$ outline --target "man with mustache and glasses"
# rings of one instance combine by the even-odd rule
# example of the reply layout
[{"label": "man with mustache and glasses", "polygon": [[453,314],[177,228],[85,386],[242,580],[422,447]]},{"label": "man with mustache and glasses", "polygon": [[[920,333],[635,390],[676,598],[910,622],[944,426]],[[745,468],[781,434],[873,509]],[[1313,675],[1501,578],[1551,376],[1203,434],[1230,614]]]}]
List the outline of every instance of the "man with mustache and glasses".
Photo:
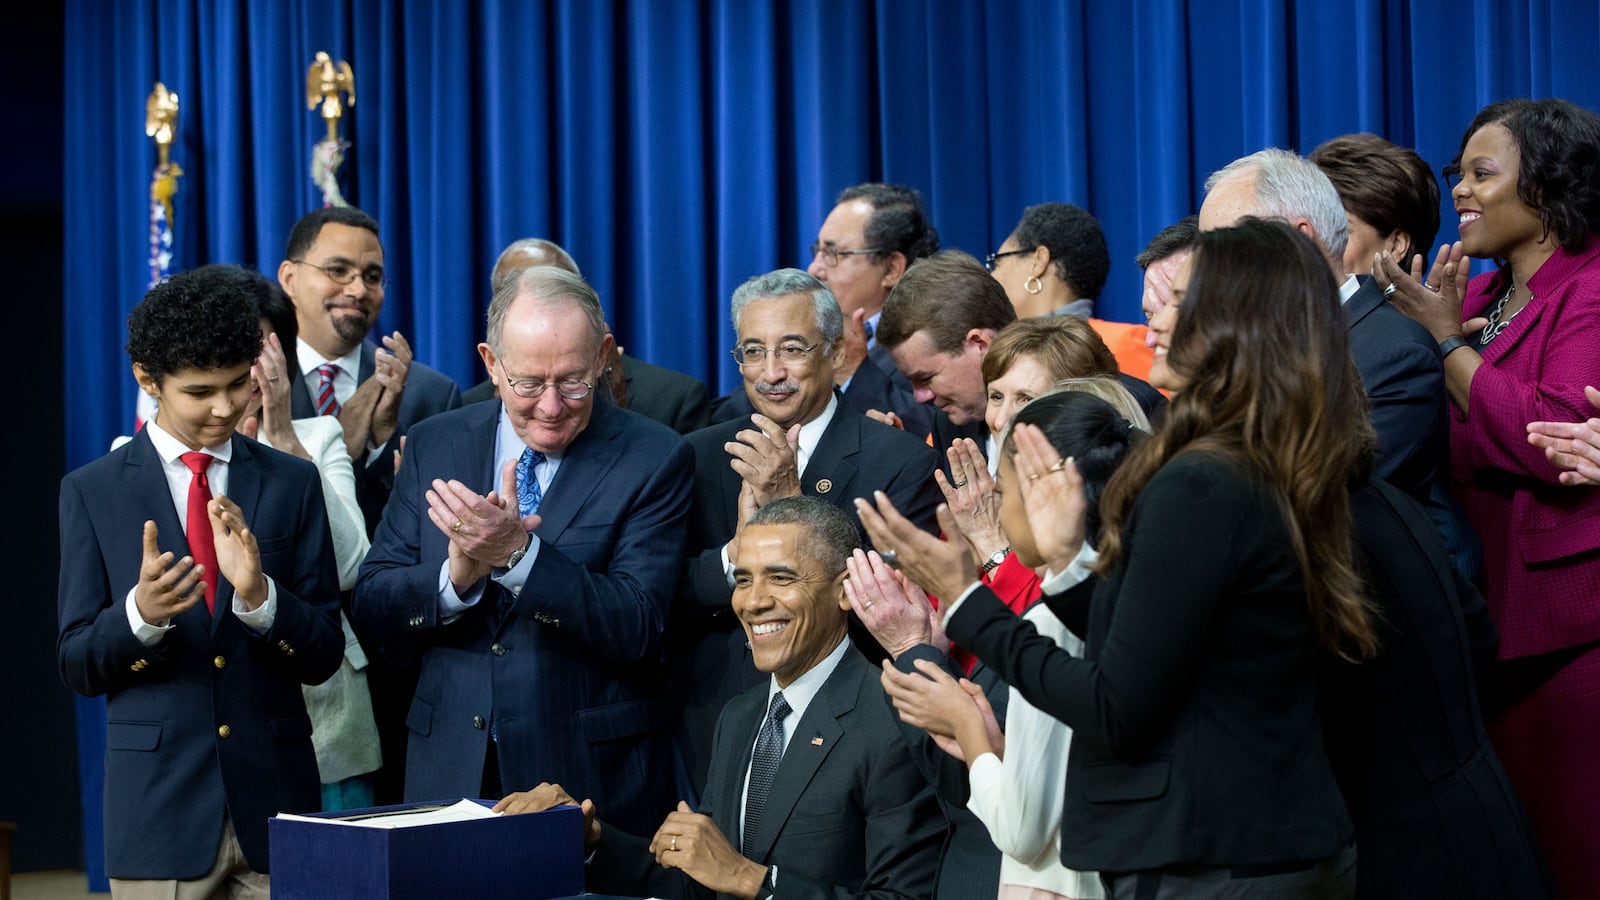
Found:
[{"label": "man with mustache and glasses", "polygon": [[[932,476],[939,458],[919,438],[845,409],[835,388],[834,372],[844,352],[844,317],[831,291],[813,276],[796,269],[782,269],[746,280],[733,294],[730,312],[738,340],[731,352],[741,371],[754,414],[699,430],[688,437],[697,465],[684,570],[666,638],[672,673],[683,685],[667,693],[679,702],[677,736],[695,791],[703,789],[715,720],[728,700],[761,680],[731,603],[734,581],[731,560],[742,522],[755,510],[781,497],[813,495],[844,511],[859,528],[852,500],[880,489],[909,511],[907,515],[932,532],[940,494]],[[882,653],[863,630],[856,629],[871,657]]]}]

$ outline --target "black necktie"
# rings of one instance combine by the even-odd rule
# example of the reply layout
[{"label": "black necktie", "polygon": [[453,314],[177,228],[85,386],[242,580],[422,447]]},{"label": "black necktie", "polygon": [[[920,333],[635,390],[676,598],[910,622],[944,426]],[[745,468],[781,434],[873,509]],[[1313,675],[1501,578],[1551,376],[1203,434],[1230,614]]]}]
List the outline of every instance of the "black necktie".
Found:
[{"label": "black necktie", "polygon": [[742,852],[747,858],[752,858],[752,845],[761,821],[773,778],[777,770],[784,751],[783,720],[791,710],[782,693],[778,691],[772,698],[768,713],[759,731],[753,754],[747,790]]}]

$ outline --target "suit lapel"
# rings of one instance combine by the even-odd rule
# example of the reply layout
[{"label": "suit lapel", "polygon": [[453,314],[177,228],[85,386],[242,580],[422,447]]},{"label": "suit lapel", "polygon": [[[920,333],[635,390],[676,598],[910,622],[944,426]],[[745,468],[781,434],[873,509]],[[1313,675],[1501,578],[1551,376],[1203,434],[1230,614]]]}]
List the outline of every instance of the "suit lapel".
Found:
[{"label": "suit lapel", "polygon": [[356,381],[358,387],[373,376],[375,369],[375,359],[376,345],[369,341],[363,341],[360,347],[360,352],[357,377]]},{"label": "suit lapel", "polygon": [[[244,520],[254,533],[260,499],[261,485],[259,469],[252,449],[244,438],[236,434],[231,441],[231,458],[228,464],[228,490],[227,497],[239,506]],[[217,611],[230,608],[235,590],[229,581],[219,576],[215,604]],[[226,617],[220,615],[213,615],[213,628]]]},{"label": "suit lapel", "polygon": [[541,523],[537,531],[542,541],[555,543],[584,506],[591,494],[619,459],[624,443],[615,439],[621,428],[621,413],[607,401],[597,398],[588,426],[567,449],[563,456],[555,477],[541,502],[539,512]]},{"label": "suit lapel", "polygon": [[841,509],[848,507],[848,498],[854,498],[853,483],[858,471],[856,459],[861,447],[861,420],[857,414],[846,411],[841,403],[810,457],[802,481],[802,494],[818,497]]},{"label": "suit lapel", "polygon": [[[147,517],[156,523],[158,534],[158,546],[161,551],[172,553],[175,560],[191,554],[187,537],[173,499],[160,458],[146,433],[142,430],[132,438],[126,461],[126,497],[105,498],[108,502],[125,503],[127,509],[150,510],[155,512]],[[180,615],[206,617],[204,602],[202,602]],[[221,599],[224,581],[219,586],[218,603]],[[142,518],[136,525],[142,530]]]},{"label": "suit lapel", "polygon": [[765,710],[766,691],[748,691],[730,702],[724,741],[735,742],[727,750],[733,761],[723,769],[720,784],[716,785],[718,799],[715,807],[709,811],[734,849],[741,847],[740,828],[742,817],[742,799],[745,777],[750,765],[758,729]]},{"label": "suit lapel", "polygon": [[[766,862],[777,837],[782,831],[799,798],[808,788],[822,765],[838,744],[843,730],[837,719],[850,713],[854,708],[866,665],[864,659],[851,647],[807,708],[805,714],[795,726],[773,780],[759,828],[752,841],[751,851],[756,862]],[[751,750],[746,749],[747,760]]]},{"label": "suit lapel", "polygon": [[292,374],[291,395],[291,414],[295,419],[316,417],[317,412],[312,400],[303,374],[297,370]]},{"label": "suit lapel", "polygon": [[1343,305],[1348,327],[1352,329],[1363,319],[1374,311],[1384,302],[1384,298],[1372,279],[1358,276],[1358,290]]}]

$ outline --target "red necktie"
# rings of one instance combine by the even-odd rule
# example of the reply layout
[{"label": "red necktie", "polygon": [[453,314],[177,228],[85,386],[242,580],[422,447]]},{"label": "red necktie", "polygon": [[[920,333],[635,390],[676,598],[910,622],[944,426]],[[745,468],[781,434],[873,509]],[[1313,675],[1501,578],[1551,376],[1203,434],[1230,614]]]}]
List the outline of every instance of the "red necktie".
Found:
[{"label": "red necktie", "polygon": [[316,401],[317,415],[322,416],[339,416],[341,409],[341,404],[337,400],[334,388],[334,381],[337,375],[341,370],[337,364],[328,363],[317,367],[320,378],[319,390]]},{"label": "red necktie", "polygon": [[187,501],[187,535],[191,557],[205,569],[202,576],[205,587],[204,593],[208,611],[214,615],[215,602],[220,575],[207,507],[212,495],[206,473],[213,459],[211,455],[200,452],[189,452],[181,455],[182,462],[194,473],[190,483]]}]

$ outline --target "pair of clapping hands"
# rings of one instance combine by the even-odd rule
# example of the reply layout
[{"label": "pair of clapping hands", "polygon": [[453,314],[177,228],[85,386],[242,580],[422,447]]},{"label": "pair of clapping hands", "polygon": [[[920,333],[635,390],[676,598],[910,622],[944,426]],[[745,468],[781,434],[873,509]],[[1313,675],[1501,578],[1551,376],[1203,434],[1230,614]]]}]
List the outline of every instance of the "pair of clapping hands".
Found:
[{"label": "pair of clapping hands", "polygon": [[[979,579],[973,544],[964,532],[950,503],[942,504],[936,514],[947,541],[925,532],[898,513],[884,492],[875,492],[873,502],[857,499],[857,510],[872,542],[884,552],[857,552],[848,564],[847,594],[859,618],[894,657],[920,643],[929,643],[942,652],[948,649],[939,614],[931,608],[924,589],[952,604]],[[903,721],[928,731],[942,750],[970,763],[983,752],[1003,753],[1003,735],[980,687],[965,679],[956,680],[931,661],[920,659],[914,664],[919,675],[903,673],[886,662],[882,682]],[[1086,502],[1082,480],[1070,459],[1062,459],[1037,426],[1020,424],[1013,433],[1016,449],[1013,461],[1035,547],[1051,571],[1063,571],[1077,555],[1083,543]],[[947,496],[988,473],[985,466],[968,467],[967,455],[953,446],[950,457],[958,485],[938,476]]]},{"label": "pair of clapping hands", "polygon": [[[1426,277],[1422,273],[1424,259],[1420,253],[1414,258],[1410,273],[1405,272],[1387,252],[1374,257],[1374,275],[1393,305],[1423,325],[1437,340],[1481,330],[1488,320],[1478,318],[1460,323],[1462,302],[1470,276],[1469,265],[1459,242],[1441,246]],[[1560,474],[1561,484],[1600,486],[1600,418],[1592,417],[1582,422],[1537,421],[1527,425],[1529,443],[1543,449],[1551,463],[1567,471]],[[1585,392],[1589,403],[1600,410],[1600,391],[1590,385]]]}]

